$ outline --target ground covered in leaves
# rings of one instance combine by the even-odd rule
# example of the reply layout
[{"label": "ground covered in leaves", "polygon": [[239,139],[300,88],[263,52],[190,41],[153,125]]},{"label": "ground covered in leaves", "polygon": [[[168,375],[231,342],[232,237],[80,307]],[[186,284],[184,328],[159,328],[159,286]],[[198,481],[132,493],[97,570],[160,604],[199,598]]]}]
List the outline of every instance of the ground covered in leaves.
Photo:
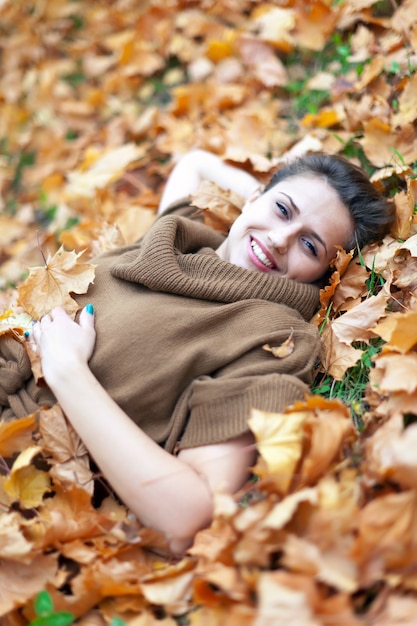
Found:
[{"label": "ground covered in leaves", "polygon": [[[91,281],[90,258],[99,251],[136,239],[152,224],[165,178],[179,156],[194,146],[209,150],[264,179],[287,157],[313,149],[343,154],[365,168],[377,186],[395,202],[398,217],[389,237],[354,258],[340,250],[329,285],[322,292],[322,308],[314,320],[322,331],[323,349],[313,396],[275,416],[254,412],[249,421],[261,452],[255,474],[260,478],[235,499],[218,495],[213,526],[199,533],[189,554],[179,561],[165,555],[161,536],[139,525],[92,471],[85,449],[57,407],[0,426],[1,475],[0,480],[0,619],[2,626],[21,626],[36,618],[35,597],[46,590],[56,611],[71,612],[79,624],[103,626],[118,617],[131,626],[189,624],[193,626],[290,624],[306,626],[416,624],[417,609],[417,245],[415,209],[417,146],[417,0],[340,0],[258,2],[247,0],[114,0],[110,2],[0,0],[0,298],[1,310],[0,331],[22,339],[30,321],[58,303],[74,306],[68,294]],[[209,189],[204,197],[206,219],[222,228],[236,211],[221,191]],[[91,499],[94,483],[102,497]],[[28,267],[40,267],[27,278]]]}]

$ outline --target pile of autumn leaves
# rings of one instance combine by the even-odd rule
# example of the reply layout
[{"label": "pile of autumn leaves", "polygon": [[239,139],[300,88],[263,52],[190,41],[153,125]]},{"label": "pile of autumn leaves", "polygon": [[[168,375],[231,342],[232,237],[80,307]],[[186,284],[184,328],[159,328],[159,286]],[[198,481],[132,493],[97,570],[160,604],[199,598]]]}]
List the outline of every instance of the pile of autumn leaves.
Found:
[{"label": "pile of autumn leaves", "polygon": [[[18,453],[9,473],[1,478],[0,589],[4,624],[26,623],[16,607],[23,605],[25,618],[33,618],[32,600],[39,590],[48,589],[57,610],[71,611],[84,624],[120,616],[129,624],[154,624],[156,607],[167,613],[163,623],[175,625],[175,617],[188,613],[189,624],[250,624],[291,623],[303,625],[376,623],[388,626],[400,618],[411,624],[417,609],[413,591],[415,583],[417,492],[416,450],[417,424],[413,424],[417,382],[416,365],[417,318],[413,293],[416,272],[415,235],[402,244],[388,236],[383,245],[364,250],[362,264],[340,250],[329,287],[322,291],[322,308],[315,321],[321,325],[330,297],[334,307],[333,318],[326,323],[323,344],[323,359],[338,377],[361,352],[350,345],[354,339],[365,343],[378,336],[386,342],[375,358],[367,393],[368,413],[364,415],[365,432],[356,432],[348,409],[341,402],[312,396],[277,415],[253,410],[249,424],[257,439],[259,460],[254,470],[259,482],[248,484],[238,499],[219,493],[215,499],[215,517],[211,527],[200,532],[187,556],[170,566],[163,539],[151,529],[143,529],[109,493],[99,506],[93,507],[91,497],[95,480],[84,446],[64,418],[58,406],[40,411],[38,425],[35,415],[0,425],[0,451],[7,459]],[[80,262],[76,254],[60,251],[42,268],[34,269],[18,291],[19,303],[37,317],[36,303],[53,296],[51,285],[59,286],[57,297],[70,299],[68,291],[85,289],[95,273],[91,265]],[[32,318],[26,313],[8,312],[1,322],[3,332],[14,332],[17,339]],[[369,296],[365,282],[371,272],[364,265],[372,260],[386,280],[378,294]],[[287,342],[284,351],[276,356],[283,359],[291,344]],[[36,373],[36,355],[31,355]]]}]

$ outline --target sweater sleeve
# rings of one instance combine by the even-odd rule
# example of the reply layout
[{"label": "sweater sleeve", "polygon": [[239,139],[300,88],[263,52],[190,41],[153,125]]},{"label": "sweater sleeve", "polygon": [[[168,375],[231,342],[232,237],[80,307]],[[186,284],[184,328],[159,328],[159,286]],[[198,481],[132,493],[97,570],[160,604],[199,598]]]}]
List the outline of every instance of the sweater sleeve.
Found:
[{"label": "sweater sleeve", "polygon": [[[182,433],[170,433],[178,439],[167,443],[167,449],[172,449],[173,445],[181,449],[222,442],[240,435],[248,431],[247,421],[253,408],[270,412],[279,412],[296,401],[302,400],[309,391],[309,385],[312,380],[312,373],[319,351],[319,338],[316,328],[306,322],[300,322],[294,330],[294,352],[283,359],[278,359],[259,345],[233,363],[209,376],[201,376],[192,383],[180,402],[178,408],[182,412],[187,411],[188,416]],[[274,346],[274,336],[270,343]]]}]

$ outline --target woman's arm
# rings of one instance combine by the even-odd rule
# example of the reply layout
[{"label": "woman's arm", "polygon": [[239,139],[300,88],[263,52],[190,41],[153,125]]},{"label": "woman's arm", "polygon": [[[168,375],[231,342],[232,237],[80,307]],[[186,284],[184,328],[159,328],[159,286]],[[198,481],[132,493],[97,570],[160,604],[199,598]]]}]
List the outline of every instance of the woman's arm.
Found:
[{"label": "woman's arm", "polygon": [[147,436],[117,405],[98,382],[87,365],[94,346],[95,336],[93,315],[83,310],[80,317],[80,324],[73,322],[62,309],[54,309],[51,318],[46,315],[34,329],[35,339],[40,349],[44,376],[68,418],[80,436],[103,473],[123,501],[137,516],[141,522],[164,532],[173,551],[180,553],[190,545],[196,532],[211,522],[213,511],[213,493],[217,488],[232,494],[243,485],[248,475],[248,469],[255,459],[252,435],[248,434],[224,443],[181,451],[177,458],[168,453]]},{"label": "woman's arm", "polygon": [[208,180],[215,183],[221,188],[231,190],[247,199],[259,185],[259,181],[250,174],[239,168],[226,164],[221,158],[214,154],[203,150],[197,149],[186,153],[174,167],[168,179],[159,204],[158,214],[163,213],[170,204],[195,192],[202,180]]}]

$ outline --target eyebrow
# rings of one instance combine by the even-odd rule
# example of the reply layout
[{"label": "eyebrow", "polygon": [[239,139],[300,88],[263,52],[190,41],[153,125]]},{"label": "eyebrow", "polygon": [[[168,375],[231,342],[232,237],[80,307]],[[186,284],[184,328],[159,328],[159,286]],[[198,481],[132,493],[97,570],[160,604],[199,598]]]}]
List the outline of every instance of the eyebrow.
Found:
[{"label": "eyebrow", "polygon": [[[289,195],[284,192],[280,191],[280,193],[286,197],[292,208],[298,215],[300,214],[300,210]],[[324,248],[326,252],[327,255],[328,252],[327,247],[325,242],[317,232],[313,231],[311,232],[312,236],[320,242]]]}]

